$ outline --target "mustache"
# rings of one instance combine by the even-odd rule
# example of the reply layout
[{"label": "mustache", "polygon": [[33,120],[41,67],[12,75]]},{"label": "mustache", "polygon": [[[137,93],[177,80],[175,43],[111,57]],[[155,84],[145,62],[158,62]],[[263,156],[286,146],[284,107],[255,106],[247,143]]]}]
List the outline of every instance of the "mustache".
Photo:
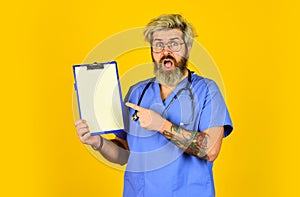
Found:
[{"label": "mustache", "polygon": [[163,63],[164,60],[169,59],[174,61],[175,63],[176,61],[177,60],[173,57],[169,55],[165,56],[163,56],[159,61],[159,63]]}]

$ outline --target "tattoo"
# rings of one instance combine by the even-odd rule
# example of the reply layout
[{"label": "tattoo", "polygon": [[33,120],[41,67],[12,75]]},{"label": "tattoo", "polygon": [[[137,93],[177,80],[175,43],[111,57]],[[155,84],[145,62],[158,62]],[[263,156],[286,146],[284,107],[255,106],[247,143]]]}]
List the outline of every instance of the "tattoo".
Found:
[{"label": "tattoo", "polygon": [[177,133],[180,133],[180,127],[176,125],[173,124],[171,128],[172,129]]},{"label": "tattoo", "polygon": [[165,130],[164,129],[163,134],[166,138],[170,140],[171,139],[174,137],[174,136],[175,135],[170,132]]},{"label": "tattoo", "polygon": [[166,131],[166,130],[163,131],[163,135],[177,146],[189,154],[194,155],[200,158],[208,160],[207,151],[208,150],[207,143],[208,136],[206,133],[191,131],[187,131],[182,129],[178,126],[173,124],[170,129],[170,131]]}]

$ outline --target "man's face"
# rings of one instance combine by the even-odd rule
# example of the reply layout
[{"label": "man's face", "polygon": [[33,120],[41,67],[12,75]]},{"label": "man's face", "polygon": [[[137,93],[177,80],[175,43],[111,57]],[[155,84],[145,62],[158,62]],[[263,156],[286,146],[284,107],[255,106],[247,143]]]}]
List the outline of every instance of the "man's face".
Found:
[{"label": "man's face", "polygon": [[164,85],[173,86],[177,85],[180,80],[181,80],[185,73],[187,60],[189,54],[190,48],[187,48],[182,38],[182,34],[181,30],[177,29],[173,29],[169,30],[165,30],[159,31],[153,33],[153,40],[151,44],[152,46],[152,58],[155,65],[154,69],[156,77],[159,82]]}]

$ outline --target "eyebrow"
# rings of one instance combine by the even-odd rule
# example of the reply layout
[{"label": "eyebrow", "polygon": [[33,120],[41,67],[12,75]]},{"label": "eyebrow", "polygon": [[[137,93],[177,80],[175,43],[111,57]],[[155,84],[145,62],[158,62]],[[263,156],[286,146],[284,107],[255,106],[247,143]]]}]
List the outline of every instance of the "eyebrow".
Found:
[{"label": "eyebrow", "polygon": [[[179,40],[181,39],[177,37],[174,37],[169,39],[171,41],[175,40]],[[162,41],[164,39],[157,38],[152,41]]]},{"label": "eyebrow", "polygon": [[159,39],[157,38],[152,41],[162,41],[162,39]]},{"label": "eyebrow", "polygon": [[180,38],[176,37],[172,38],[168,39],[170,40],[180,40]]}]

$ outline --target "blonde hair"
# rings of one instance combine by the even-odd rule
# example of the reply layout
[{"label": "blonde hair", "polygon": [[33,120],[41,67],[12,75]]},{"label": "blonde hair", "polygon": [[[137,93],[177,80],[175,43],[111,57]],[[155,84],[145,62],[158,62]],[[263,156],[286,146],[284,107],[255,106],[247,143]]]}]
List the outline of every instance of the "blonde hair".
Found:
[{"label": "blonde hair", "polygon": [[153,37],[153,33],[157,31],[173,29],[179,29],[182,31],[183,35],[183,39],[186,44],[186,46],[192,46],[193,40],[195,35],[192,26],[179,14],[169,14],[167,15],[162,15],[158,17],[151,20],[147,25],[144,31],[144,36],[146,41],[147,41],[152,44]]}]

